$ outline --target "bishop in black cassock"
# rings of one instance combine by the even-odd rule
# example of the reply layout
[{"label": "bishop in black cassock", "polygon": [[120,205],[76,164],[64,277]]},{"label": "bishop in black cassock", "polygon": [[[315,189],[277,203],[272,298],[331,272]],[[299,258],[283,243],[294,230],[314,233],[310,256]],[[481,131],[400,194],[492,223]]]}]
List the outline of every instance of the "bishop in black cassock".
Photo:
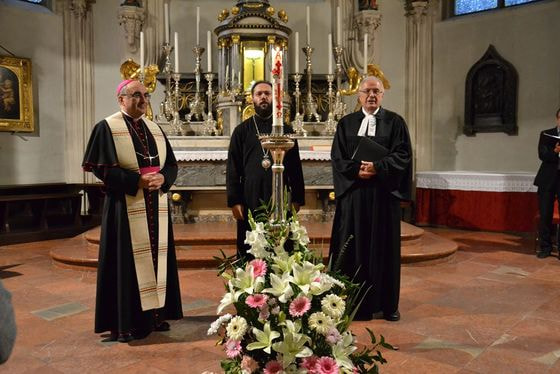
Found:
[{"label": "bishop in black cassock", "polygon": [[[270,134],[272,130],[272,92],[271,83],[264,81],[253,84],[252,95],[256,114],[238,125],[231,136],[229,148],[226,173],[227,199],[228,207],[232,208],[233,215],[237,222],[237,247],[239,256],[244,256],[249,248],[248,244],[244,244],[246,232],[251,230],[247,217],[248,210],[254,211],[264,203],[268,203],[272,195],[272,174],[271,167],[264,168],[267,157],[271,164],[272,159],[268,151],[263,149],[258,138],[259,134]],[[286,152],[283,164],[285,168],[283,175],[284,184],[288,189],[291,195],[291,202],[297,209],[305,203],[303,175],[297,140],[294,147]],[[284,133],[290,133],[294,131],[290,128],[284,125]]]},{"label": "bishop in black cassock", "polygon": [[[84,156],[83,167],[85,171],[90,171],[104,183],[106,195],[102,218],[97,285],[95,317],[95,333],[111,331],[111,340],[127,341],[145,336],[154,330],[162,331],[170,329],[166,320],[183,318],[171,219],[164,219],[166,227],[160,229],[162,200],[176,179],[178,167],[171,147],[164,134],[155,123],[143,118],[148,98],[145,87],[139,81],[125,81],[119,87],[117,93],[121,111],[96,124],[93,130]],[[141,225],[147,229],[140,233],[147,239],[143,251],[148,270],[157,277],[158,272],[166,270],[166,277],[156,285],[140,291],[137,271],[146,272],[146,266],[140,268],[133,250],[129,220],[132,214],[145,216]],[[129,157],[137,162],[138,169],[133,170],[118,153],[118,137],[132,140]],[[127,206],[127,196],[143,196],[144,210],[134,213]],[[141,294],[155,294],[156,287],[160,301],[164,298],[164,304],[158,307],[148,306],[141,299]],[[160,248],[162,233],[167,236],[167,256],[164,248]],[[121,123],[120,133],[111,127],[110,123]],[[165,265],[158,262],[165,257]]]},{"label": "bishop in black cassock", "polygon": [[[355,318],[359,320],[371,320],[374,314],[382,312],[385,319],[393,321],[400,319],[398,308],[400,285],[400,199],[410,199],[411,177],[411,145],[406,123],[402,117],[381,107],[384,90],[383,85],[377,78],[369,77],[361,81],[359,98],[363,109],[340,119],[334,138],[331,153],[334,186],[336,197],[336,208],[331,238],[330,253],[333,264],[341,263],[340,271],[364,286],[364,290],[369,289],[362,302]],[[352,158],[361,136],[366,136],[388,149],[388,154],[375,162],[364,162]],[[348,242],[347,248],[342,253],[342,248]]]}]

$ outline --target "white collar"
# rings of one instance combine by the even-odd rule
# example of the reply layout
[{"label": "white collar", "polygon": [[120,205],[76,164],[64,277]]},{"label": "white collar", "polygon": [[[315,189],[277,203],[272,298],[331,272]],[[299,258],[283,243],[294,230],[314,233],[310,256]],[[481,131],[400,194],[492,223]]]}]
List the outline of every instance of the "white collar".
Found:
[{"label": "white collar", "polygon": [[363,112],[365,116],[362,121],[358,132],[358,136],[365,136],[367,130],[367,135],[370,136],[375,136],[376,132],[376,120],[375,116],[379,111],[380,107],[379,107],[375,110],[373,114],[367,113],[362,106],[362,112]]}]

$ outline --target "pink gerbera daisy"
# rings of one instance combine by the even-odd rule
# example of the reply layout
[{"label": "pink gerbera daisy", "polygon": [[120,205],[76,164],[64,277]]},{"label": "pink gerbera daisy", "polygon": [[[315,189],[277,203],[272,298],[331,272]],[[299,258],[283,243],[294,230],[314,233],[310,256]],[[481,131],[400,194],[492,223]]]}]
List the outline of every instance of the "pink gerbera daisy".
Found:
[{"label": "pink gerbera daisy", "polygon": [[316,365],[318,361],[319,358],[314,355],[309,357],[303,358],[303,359],[300,365],[300,369],[304,369],[307,370],[308,374],[315,374],[317,373],[316,369]]},{"label": "pink gerbera daisy", "polygon": [[320,358],[319,358],[316,364],[316,372],[319,374],[338,374],[339,369],[337,364],[335,360],[334,359],[330,357],[325,356]]},{"label": "pink gerbera daisy", "polygon": [[254,267],[253,268],[253,275],[255,278],[261,276],[265,276],[267,271],[267,265],[265,261],[260,259],[255,259],[250,262],[250,266]]},{"label": "pink gerbera daisy", "polygon": [[241,352],[241,345],[239,340],[230,339],[226,342],[225,346],[226,354],[229,358],[233,358],[238,356]]},{"label": "pink gerbera daisy", "polygon": [[306,313],[310,308],[311,307],[311,303],[309,299],[308,298],[304,296],[300,296],[295,299],[290,303],[289,310],[290,315],[294,317],[300,317]]},{"label": "pink gerbera daisy", "polygon": [[261,308],[266,304],[268,297],[267,295],[261,294],[253,294],[255,295],[250,295],[246,300],[246,304],[253,308]]},{"label": "pink gerbera daisy", "polygon": [[279,361],[269,361],[265,366],[264,370],[264,374],[276,374],[282,371],[284,369]]}]

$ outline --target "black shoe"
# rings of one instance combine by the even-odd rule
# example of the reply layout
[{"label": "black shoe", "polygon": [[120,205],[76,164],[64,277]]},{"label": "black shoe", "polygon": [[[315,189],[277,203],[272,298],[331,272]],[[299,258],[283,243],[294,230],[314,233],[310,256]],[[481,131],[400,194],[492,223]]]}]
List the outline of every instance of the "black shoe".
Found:
[{"label": "black shoe", "polygon": [[118,338],[118,342],[125,343],[126,343],[131,341],[135,339],[131,333],[119,333]]},{"label": "black shoe", "polygon": [[398,310],[394,312],[389,314],[384,314],[384,319],[388,321],[399,321],[401,317],[400,314],[400,312]]},{"label": "black shoe", "polygon": [[153,329],[156,331],[168,331],[170,330],[170,326],[168,322],[163,321]]},{"label": "black shoe", "polygon": [[545,258],[549,256],[550,256],[551,252],[550,250],[544,250],[542,249],[538,251],[536,255],[538,259],[539,258]]}]

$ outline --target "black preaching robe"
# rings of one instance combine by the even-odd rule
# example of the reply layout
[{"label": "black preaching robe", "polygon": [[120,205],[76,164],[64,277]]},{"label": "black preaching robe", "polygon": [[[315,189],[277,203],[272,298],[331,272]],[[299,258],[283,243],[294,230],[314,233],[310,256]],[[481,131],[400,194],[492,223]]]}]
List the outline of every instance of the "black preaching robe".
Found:
[{"label": "black preaching robe", "polygon": [[[228,207],[232,207],[237,204],[242,204],[244,208],[244,221],[237,221],[237,246],[239,255],[245,255],[250,246],[244,244],[246,233],[250,228],[247,218],[247,210],[253,211],[264,203],[268,203],[272,196],[272,168],[264,169],[261,164],[263,157],[263,151],[257,136],[257,130],[255,126],[255,119],[259,134],[269,134],[272,130],[272,119],[263,120],[256,115],[239,124],[235,129],[231,137],[228,155],[226,174],[227,198]],[[294,147],[286,152],[283,163],[284,167],[283,180],[291,195],[291,202],[303,206],[305,202],[304,179],[297,140]],[[284,133],[293,133],[290,127],[284,126]],[[270,162],[272,158],[269,154]]]},{"label": "black preaching robe", "polygon": [[[357,275],[354,281],[365,284],[364,290],[372,286],[361,305],[357,315],[361,317],[371,317],[372,313],[382,312],[388,315],[398,310],[400,283],[400,199],[409,199],[411,184],[411,145],[407,127],[403,118],[393,112],[380,108],[377,114],[376,136],[369,137],[389,149],[389,154],[373,164],[378,174],[368,180],[359,179],[358,174],[361,163],[351,158],[360,139],[357,135],[364,115],[361,110],[343,117],[338,124],[331,151],[334,185],[336,196],[336,208],[332,231],[330,248],[333,264],[341,263],[340,271],[351,278]],[[352,235],[346,250],[340,260],[341,249]]]},{"label": "black preaching robe", "polygon": [[[127,214],[125,194],[133,196],[137,193],[140,174],[119,167],[111,130],[104,119],[94,127],[84,156],[83,167],[85,171],[90,171],[104,182],[106,191],[102,220],[97,281],[95,320],[95,333],[108,331],[127,332],[150,332],[156,323],[170,319],[179,319],[183,318],[172,226],[169,218],[169,228],[167,264],[167,283],[165,304],[163,308],[152,310],[142,311],[133,255]],[[160,172],[166,179],[160,190],[167,193],[176,178],[178,167],[172,148],[166,138],[167,155],[164,166],[160,165],[159,157],[150,161],[146,156],[157,156],[156,143],[151,133],[141,119],[136,125],[129,116],[125,116],[125,120],[133,141],[139,167],[160,166]],[[144,190],[152,255],[157,275],[158,211],[158,191],[149,192]]]}]

